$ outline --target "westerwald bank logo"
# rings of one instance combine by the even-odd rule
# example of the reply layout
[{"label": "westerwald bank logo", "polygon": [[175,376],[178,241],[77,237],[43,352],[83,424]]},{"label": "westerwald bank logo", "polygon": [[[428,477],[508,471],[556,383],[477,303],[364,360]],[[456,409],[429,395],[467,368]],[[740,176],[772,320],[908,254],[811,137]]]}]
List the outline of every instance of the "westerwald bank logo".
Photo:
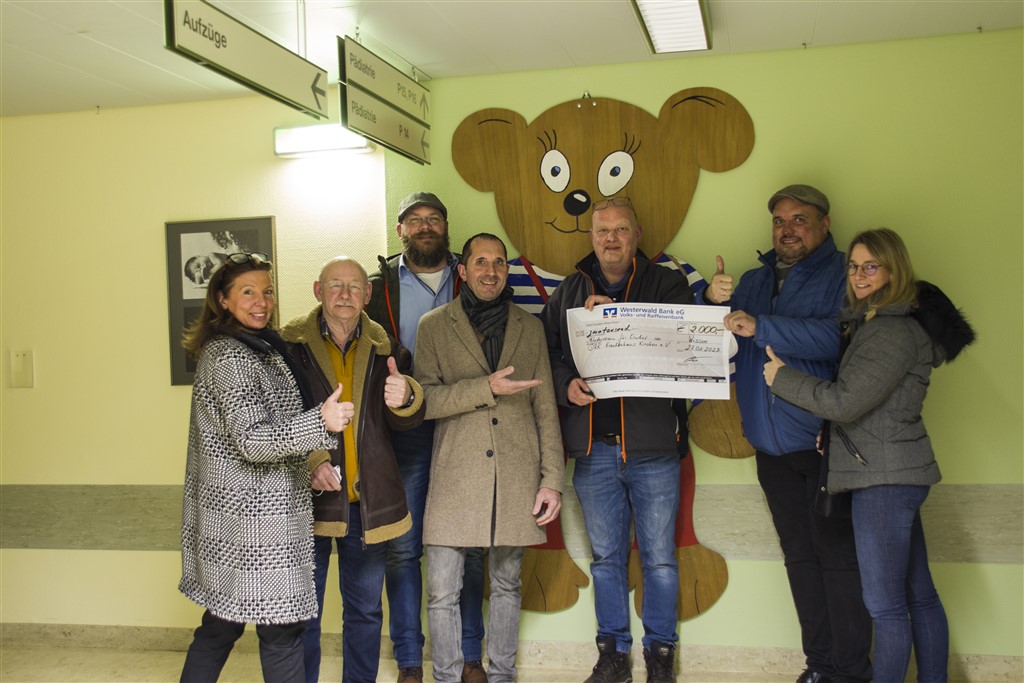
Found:
[{"label": "westerwald bank logo", "polygon": [[602,309],[602,318],[607,319],[617,318],[618,311],[617,307],[606,307]]}]

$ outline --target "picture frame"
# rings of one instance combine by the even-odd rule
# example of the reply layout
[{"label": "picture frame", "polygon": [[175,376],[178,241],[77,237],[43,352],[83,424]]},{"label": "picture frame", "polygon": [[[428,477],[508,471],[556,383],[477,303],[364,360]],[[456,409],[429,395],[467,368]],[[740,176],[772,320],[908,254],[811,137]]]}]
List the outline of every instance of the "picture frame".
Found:
[{"label": "picture frame", "polygon": [[275,248],[274,216],[166,222],[166,242],[171,385],[192,385],[196,364],[181,345],[186,326],[202,311],[205,300],[207,283],[214,270],[221,264],[228,254],[260,252],[267,255],[272,263],[276,263]]}]

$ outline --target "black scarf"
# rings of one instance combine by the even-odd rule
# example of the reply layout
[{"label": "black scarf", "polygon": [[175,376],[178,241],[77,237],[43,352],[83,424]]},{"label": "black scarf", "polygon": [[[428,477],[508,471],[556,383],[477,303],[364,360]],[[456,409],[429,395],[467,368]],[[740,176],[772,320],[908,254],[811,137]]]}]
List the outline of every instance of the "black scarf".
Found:
[{"label": "black scarf", "polygon": [[276,353],[280,355],[288,367],[294,379],[301,397],[304,410],[308,410],[316,406],[306,377],[296,359],[292,356],[287,342],[282,339],[277,332],[268,327],[260,330],[245,329],[229,325],[216,327],[216,333],[223,334],[237,339],[256,351],[265,354]]},{"label": "black scarf", "polygon": [[473,326],[484,338],[481,344],[485,357],[492,372],[496,371],[503,347],[509,308],[513,298],[513,289],[507,285],[495,300],[489,301],[482,301],[478,299],[469,287],[462,288],[459,297],[463,308]]}]

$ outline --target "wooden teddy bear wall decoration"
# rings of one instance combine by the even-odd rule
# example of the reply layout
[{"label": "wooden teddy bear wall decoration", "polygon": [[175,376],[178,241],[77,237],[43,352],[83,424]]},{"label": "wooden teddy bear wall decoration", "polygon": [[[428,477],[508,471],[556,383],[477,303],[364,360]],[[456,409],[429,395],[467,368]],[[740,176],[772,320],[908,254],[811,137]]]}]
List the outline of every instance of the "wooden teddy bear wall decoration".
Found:
[{"label": "wooden teddy bear wall decoration", "polygon": [[[464,118],[453,136],[452,159],[463,180],[481,192],[493,192],[500,222],[520,257],[511,261],[510,283],[517,289],[516,303],[537,313],[555,287],[592,248],[590,238],[590,209],[596,201],[628,195],[644,230],[640,248],[653,261],[677,270],[697,289],[707,284],[689,264],[663,252],[679,231],[690,206],[701,170],[723,173],[745,162],[755,142],[752,119],[737,99],[714,87],[685,88],[666,99],[657,117],[632,104],[614,99],[586,97],[553,106],[528,123],[521,115],[508,109],[488,108]],[[679,618],[690,618],[710,607],[724,591],[728,576],[723,557],[698,543],[692,524],[694,477],[692,458],[687,457],[681,469],[681,505],[676,537],[680,571]],[[573,605],[588,580],[567,554],[559,525],[548,526],[548,544],[530,550],[523,564],[523,608],[549,612]],[[691,433],[698,444],[708,449],[698,436],[713,444],[709,452],[728,458],[750,455],[744,446],[734,402],[704,402],[690,414]],[[639,564],[635,551],[630,558],[630,585],[636,587],[635,602],[638,612],[642,597]]]}]

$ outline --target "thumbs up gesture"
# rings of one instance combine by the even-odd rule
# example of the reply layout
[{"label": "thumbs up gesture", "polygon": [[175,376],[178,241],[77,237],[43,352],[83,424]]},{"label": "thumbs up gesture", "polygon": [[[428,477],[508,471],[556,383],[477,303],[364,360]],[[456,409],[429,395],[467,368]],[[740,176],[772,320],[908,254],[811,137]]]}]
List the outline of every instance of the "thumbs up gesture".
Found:
[{"label": "thumbs up gesture", "polygon": [[716,257],[717,268],[705,293],[705,299],[715,304],[721,304],[731,299],[733,291],[733,276],[725,273],[724,260],[720,255]]},{"label": "thumbs up gesture", "polygon": [[339,383],[336,390],[325,401],[322,405],[320,411],[323,420],[328,431],[333,432],[341,432],[349,425],[354,415],[354,404],[351,402],[339,402],[343,385]]},{"label": "thumbs up gesture", "polygon": [[384,390],[384,400],[386,405],[391,408],[399,408],[408,403],[411,395],[411,388],[405,376],[398,371],[396,360],[393,356],[388,356],[387,363],[389,374],[385,381]]},{"label": "thumbs up gesture", "polygon": [[770,345],[767,345],[766,350],[769,360],[769,361],[765,363],[763,372],[766,383],[771,388],[777,373],[778,369],[785,365],[774,353]]}]

